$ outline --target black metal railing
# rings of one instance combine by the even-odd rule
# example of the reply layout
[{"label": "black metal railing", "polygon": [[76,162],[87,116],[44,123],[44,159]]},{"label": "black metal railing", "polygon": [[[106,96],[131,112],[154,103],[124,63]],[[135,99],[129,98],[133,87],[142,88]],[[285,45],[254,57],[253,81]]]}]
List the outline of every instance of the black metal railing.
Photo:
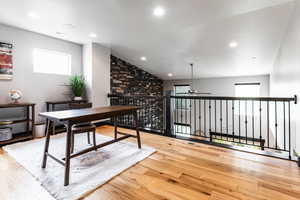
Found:
[{"label": "black metal railing", "polygon": [[[138,114],[139,124],[142,129],[157,132],[163,134],[165,131],[165,104],[165,96],[147,96],[119,95],[109,94],[110,102],[111,105],[130,105],[139,106]],[[118,117],[117,122],[119,126],[127,127],[129,128],[134,127],[134,121],[132,116],[126,115],[121,117]]]},{"label": "black metal railing", "polygon": [[[139,113],[140,125],[143,129],[158,132],[161,134],[211,143],[211,144],[233,146],[240,148],[256,151],[268,152],[268,155],[276,156],[291,159],[291,154],[292,150],[291,145],[292,136],[291,129],[291,104],[297,101],[296,97],[290,98],[257,97],[253,98],[243,97],[196,96],[141,96],[132,96],[110,95],[111,101],[111,105],[136,105],[141,107]],[[127,127],[133,127],[133,120],[128,116],[124,116],[118,120],[118,124]]]},{"label": "black metal railing", "polygon": [[[285,157],[291,159],[291,102],[296,103],[296,97],[292,98],[274,98],[268,97],[254,98],[240,97],[186,96],[171,96],[171,100],[175,103],[170,103],[175,106],[172,110],[175,135],[186,136],[203,140],[207,140],[213,143],[219,143],[231,145],[236,145],[246,147],[255,147],[260,150],[266,150],[275,154],[279,152]],[[177,132],[178,126],[185,131]],[[188,128],[185,129],[181,128],[184,126]]]}]

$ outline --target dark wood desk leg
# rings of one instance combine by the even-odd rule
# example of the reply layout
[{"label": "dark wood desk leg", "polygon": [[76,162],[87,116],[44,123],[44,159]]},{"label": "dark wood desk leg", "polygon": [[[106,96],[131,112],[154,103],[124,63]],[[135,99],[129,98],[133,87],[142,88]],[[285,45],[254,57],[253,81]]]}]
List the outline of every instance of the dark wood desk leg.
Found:
[{"label": "dark wood desk leg", "polygon": [[49,103],[46,103],[46,111],[49,112],[50,111],[50,107]]},{"label": "dark wood desk leg", "polygon": [[94,130],[93,133],[93,142],[95,149],[95,151],[97,151],[96,144],[97,146],[96,141],[96,130]]},{"label": "dark wood desk leg", "polygon": [[139,130],[139,125],[137,111],[134,113],[134,116],[135,124],[136,128],[137,140],[138,144],[138,148],[141,148],[141,142]]},{"label": "dark wood desk leg", "polygon": [[50,122],[47,118],[46,123],[46,125],[45,129],[46,137],[44,149],[44,152],[42,164],[42,168],[45,168],[46,167],[47,159],[47,155],[49,146],[51,131],[50,133],[50,128],[51,120]]},{"label": "dark wood desk leg", "polygon": [[65,162],[65,169],[64,186],[65,186],[69,185],[69,181],[70,167],[70,155],[71,147],[71,143],[72,131],[71,133],[72,124],[69,122],[68,121],[67,128],[66,145]]},{"label": "dark wood desk leg", "polygon": [[32,134],[35,139],[35,105],[32,105],[31,113],[32,111],[31,116],[32,114],[31,118],[32,122],[31,120],[32,124],[31,122],[32,131]]},{"label": "dark wood desk leg", "polygon": [[115,117],[113,118],[114,124],[114,139],[117,139],[117,117]]},{"label": "dark wood desk leg", "polygon": [[30,129],[29,125],[30,127],[30,120],[29,122],[30,118],[30,106],[26,106],[26,121],[27,119],[26,124],[26,132],[29,136],[30,132],[30,130],[28,129]]}]

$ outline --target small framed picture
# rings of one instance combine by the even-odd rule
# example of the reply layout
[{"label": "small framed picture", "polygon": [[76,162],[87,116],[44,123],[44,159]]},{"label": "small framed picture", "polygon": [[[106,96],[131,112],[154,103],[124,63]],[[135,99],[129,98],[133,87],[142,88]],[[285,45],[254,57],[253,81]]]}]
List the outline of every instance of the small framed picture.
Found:
[{"label": "small framed picture", "polygon": [[13,45],[12,44],[4,43],[0,42],[0,80],[11,80],[13,77],[13,68],[12,55],[12,51]]}]

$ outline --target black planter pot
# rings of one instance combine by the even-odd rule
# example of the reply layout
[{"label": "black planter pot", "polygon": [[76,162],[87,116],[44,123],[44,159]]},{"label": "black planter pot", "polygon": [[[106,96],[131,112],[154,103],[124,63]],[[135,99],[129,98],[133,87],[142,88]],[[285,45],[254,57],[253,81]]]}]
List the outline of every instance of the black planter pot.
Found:
[{"label": "black planter pot", "polygon": [[297,164],[298,162],[298,167],[300,167],[300,157],[298,157],[298,161]]}]

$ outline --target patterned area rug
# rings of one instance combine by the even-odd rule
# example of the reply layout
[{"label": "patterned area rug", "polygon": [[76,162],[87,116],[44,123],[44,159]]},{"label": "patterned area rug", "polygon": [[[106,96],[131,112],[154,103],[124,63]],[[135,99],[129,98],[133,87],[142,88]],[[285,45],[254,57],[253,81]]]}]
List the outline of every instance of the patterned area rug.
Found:
[{"label": "patterned area rug", "polygon": [[[116,143],[80,156],[75,158],[71,159],[70,185],[66,187],[63,186],[64,176],[64,167],[49,158],[48,159],[46,170],[41,168],[43,150],[45,139],[39,139],[15,144],[4,147],[4,150],[32,174],[53,197],[59,200],[72,200],[80,198],[108,181],[112,178],[155,152],[155,149],[146,146],[142,146],[142,149],[138,149],[136,143],[131,143],[124,141]],[[61,134],[51,137],[50,143],[49,152],[59,158],[63,158],[65,154],[65,134]],[[80,134],[75,136],[75,152],[88,147],[86,134]],[[97,134],[97,144],[113,139],[111,138]]]}]

